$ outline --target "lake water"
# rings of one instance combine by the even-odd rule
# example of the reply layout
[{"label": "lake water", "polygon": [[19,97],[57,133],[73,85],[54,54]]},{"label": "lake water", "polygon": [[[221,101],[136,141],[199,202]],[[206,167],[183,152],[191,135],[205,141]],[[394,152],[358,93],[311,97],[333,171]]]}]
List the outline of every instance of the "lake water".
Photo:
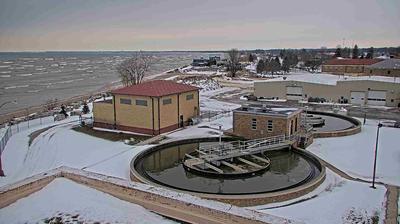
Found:
[{"label": "lake water", "polygon": [[[17,100],[17,104],[10,103],[0,108],[0,114],[4,114],[10,112],[20,109],[42,104],[51,99],[66,99],[74,96],[86,94],[104,89],[112,85],[117,85],[119,81],[118,75],[115,69],[117,65],[127,58],[136,53],[134,52],[29,52],[24,52],[6,53],[0,53],[0,104],[9,101]],[[205,57],[206,59],[210,55],[215,55],[215,53],[199,52],[145,52],[153,57],[153,63],[148,75],[153,75],[190,64],[193,58]]]}]

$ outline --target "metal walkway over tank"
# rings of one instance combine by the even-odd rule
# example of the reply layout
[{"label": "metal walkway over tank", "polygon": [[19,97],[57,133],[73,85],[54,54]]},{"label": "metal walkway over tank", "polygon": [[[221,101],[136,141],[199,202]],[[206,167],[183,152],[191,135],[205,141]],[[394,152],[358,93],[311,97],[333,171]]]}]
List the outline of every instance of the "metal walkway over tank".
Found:
[{"label": "metal walkway over tank", "polygon": [[285,148],[293,144],[297,139],[297,135],[288,136],[282,135],[270,137],[252,140],[242,141],[225,142],[215,145],[202,146],[197,150],[199,154],[199,158],[208,162],[223,160],[232,158],[237,157],[255,154],[261,153],[266,151],[280,149]]}]

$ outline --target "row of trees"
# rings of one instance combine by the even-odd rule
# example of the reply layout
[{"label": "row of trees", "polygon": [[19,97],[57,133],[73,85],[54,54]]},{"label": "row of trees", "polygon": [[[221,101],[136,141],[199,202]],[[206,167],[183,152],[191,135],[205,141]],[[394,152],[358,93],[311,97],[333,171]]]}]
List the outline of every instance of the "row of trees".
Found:
[{"label": "row of trees", "polygon": [[360,51],[357,44],[356,44],[353,49],[348,48],[346,47],[342,49],[340,46],[338,46],[335,52],[334,57],[352,58],[354,59],[361,58],[361,59],[365,58],[372,59],[374,54],[374,48],[372,47],[369,48],[366,55],[364,57],[364,53]]}]

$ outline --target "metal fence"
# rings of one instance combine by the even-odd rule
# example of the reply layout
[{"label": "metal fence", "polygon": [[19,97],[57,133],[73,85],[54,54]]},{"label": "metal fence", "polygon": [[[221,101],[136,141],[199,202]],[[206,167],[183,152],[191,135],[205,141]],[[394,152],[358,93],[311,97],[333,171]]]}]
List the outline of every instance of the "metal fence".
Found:
[{"label": "metal fence", "polygon": [[233,112],[230,110],[227,110],[223,111],[201,111],[201,113],[199,117],[202,121],[212,121],[221,118],[221,117],[230,116],[230,114]]},{"label": "metal fence", "polygon": [[10,126],[7,126],[6,130],[1,138],[0,143],[0,155],[2,154],[3,150],[4,150],[7,143],[7,142],[12,135],[12,131]]}]

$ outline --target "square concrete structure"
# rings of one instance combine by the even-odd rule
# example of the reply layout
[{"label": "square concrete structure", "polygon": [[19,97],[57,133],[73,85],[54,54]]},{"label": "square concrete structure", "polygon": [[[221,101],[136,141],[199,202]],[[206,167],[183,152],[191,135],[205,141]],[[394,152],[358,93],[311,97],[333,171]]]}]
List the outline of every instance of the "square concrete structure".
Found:
[{"label": "square concrete structure", "polygon": [[300,129],[300,115],[302,110],[297,108],[268,107],[261,105],[254,105],[250,106],[243,106],[233,111],[233,132],[235,135],[243,137],[247,139],[255,139],[283,135],[289,136],[294,135],[299,133]]},{"label": "square concrete structure", "polygon": [[192,86],[164,80],[155,80],[132,86],[117,89],[112,91],[113,100],[105,100],[93,103],[94,126],[102,128],[115,129],[134,132],[151,135],[156,135],[174,130],[187,124],[190,118],[198,116],[200,112],[199,108],[199,88]]}]

